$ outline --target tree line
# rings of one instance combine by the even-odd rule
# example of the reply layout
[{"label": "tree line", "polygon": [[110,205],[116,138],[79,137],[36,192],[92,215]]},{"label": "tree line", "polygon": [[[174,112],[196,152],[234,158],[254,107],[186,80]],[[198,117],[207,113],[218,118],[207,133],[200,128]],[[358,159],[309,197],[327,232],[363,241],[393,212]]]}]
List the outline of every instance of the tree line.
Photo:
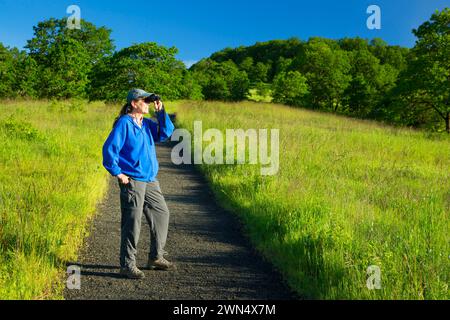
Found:
[{"label": "tree line", "polygon": [[446,8],[440,12],[434,13],[429,20],[413,31],[417,39],[413,49],[387,45],[382,39],[376,38],[370,41],[359,38],[349,38],[334,40],[316,37],[303,41],[296,38],[257,43],[249,47],[227,48],[214,54],[191,67],[196,79],[200,80],[205,98],[210,99],[225,97],[231,100],[243,99],[249,88],[257,90],[263,96],[269,93],[275,102],[333,112],[363,118],[375,119],[400,125],[450,131],[450,9]]},{"label": "tree line", "polygon": [[412,31],[417,38],[415,46],[410,49],[386,44],[382,39],[376,38],[370,41],[359,38],[347,38],[336,40],[315,37],[303,42],[297,38],[259,42],[250,47],[227,48],[201,60],[188,69],[183,63],[175,58],[178,51],[175,47],[168,48],[152,42],[138,44],[116,51],[110,29],[96,26],[82,19],[80,29],[68,29],[66,19],[49,19],[35,25],[33,38],[27,41],[26,50],[10,49],[0,44],[0,98],[15,98],[19,97],[57,99],[82,98],[92,100],[121,101],[130,87],[142,87],[160,94],[167,100],[184,99],[237,101],[247,99],[251,89],[261,95],[272,97],[274,102],[343,114],[363,118],[375,119],[401,125],[450,132],[450,9],[446,8],[440,12],[436,12],[418,28]]}]

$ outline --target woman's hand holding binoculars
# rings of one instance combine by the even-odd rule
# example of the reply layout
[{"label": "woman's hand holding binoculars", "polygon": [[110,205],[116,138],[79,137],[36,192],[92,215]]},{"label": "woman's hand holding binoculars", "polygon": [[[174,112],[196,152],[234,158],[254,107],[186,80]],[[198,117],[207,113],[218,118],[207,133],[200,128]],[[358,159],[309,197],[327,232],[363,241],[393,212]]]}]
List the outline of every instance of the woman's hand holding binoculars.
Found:
[{"label": "woman's hand holding binoculars", "polygon": [[155,101],[154,100],[155,111],[158,112],[162,110],[163,109],[163,105],[161,101],[159,100]]}]

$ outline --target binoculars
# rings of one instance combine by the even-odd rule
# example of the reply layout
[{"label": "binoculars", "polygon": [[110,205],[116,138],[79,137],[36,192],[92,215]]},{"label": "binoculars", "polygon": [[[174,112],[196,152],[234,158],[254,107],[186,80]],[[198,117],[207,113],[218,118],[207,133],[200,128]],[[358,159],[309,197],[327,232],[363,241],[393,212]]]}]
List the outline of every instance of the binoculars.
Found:
[{"label": "binoculars", "polygon": [[153,102],[161,100],[160,96],[159,96],[155,94],[152,94],[143,100],[147,103],[153,103]]}]

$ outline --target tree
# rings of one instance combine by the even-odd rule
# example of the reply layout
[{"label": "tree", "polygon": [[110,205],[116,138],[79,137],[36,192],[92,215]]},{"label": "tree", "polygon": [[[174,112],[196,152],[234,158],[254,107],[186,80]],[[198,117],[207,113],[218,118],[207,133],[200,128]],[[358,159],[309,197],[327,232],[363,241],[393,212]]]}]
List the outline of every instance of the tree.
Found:
[{"label": "tree", "polygon": [[209,80],[207,84],[203,87],[203,94],[206,100],[230,100],[231,94],[230,90],[225,79],[222,77],[218,76],[214,76],[209,79]]},{"label": "tree", "polygon": [[366,47],[362,49],[356,49],[350,53],[351,61],[351,68],[350,72],[352,79],[348,87],[345,92],[345,100],[351,114],[362,117],[367,117],[379,113],[378,106],[383,98],[395,85],[398,74],[398,71],[389,65],[381,65],[379,60]]},{"label": "tree", "polygon": [[68,39],[56,43],[49,49],[47,57],[48,61],[52,61],[51,66],[39,65],[40,80],[38,85],[39,95],[42,97],[70,98],[79,97],[85,97],[89,81],[88,77],[91,67],[89,59],[89,54],[85,48],[77,41],[72,39]]},{"label": "tree", "polygon": [[39,23],[33,27],[34,35],[32,39],[27,41],[26,47],[29,51],[30,56],[34,58],[39,64],[48,66],[53,62],[48,59],[48,55],[54,45],[60,42],[70,39],[77,41],[86,51],[89,57],[90,62],[94,64],[103,58],[112,54],[115,48],[113,42],[110,38],[111,30],[105,27],[97,27],[91,23],[81,19],[80,23],[81,29],[71,29],[67,28],[67,19],[58,19],[52,18]]},{"label": "tree", "polygon": [[265,82],[267,81],[268,73],[270,69],[270,65],[262,63],[263,62],[259,62],[252,68],[251,72],[250,81],[255,82]]},{"label": "tree", "polygon": [[[271,83],[276,74],[280,72],[277,68],[276,63],[280,57],[288,59],[293,59],[302,55],[304,43],[297,38],[291,38],[287,40],[273,40],[265,42],[256,42],[253,46],[245,47],[241,46],[237,48],[226,48],[211,55],[210,59],[217,62],[223,62],[231,60],[237,65],[239,66],[240,70],[246,72],[251,82],[257,82],[260,80],[253,78],[251,67],[256,65],[258,62],[264,64],[267,68],[267,82]],[[299,62],[303,62],[304,59],[299,59]]]},{"label": "tree", "polygon": [[247,73],[244,71],[240,71],[234,62],[230,60],[226,61],[220,63],[210,59],[204,59],[192,67],[194,77],[202,87],[202,92],[205,98],[209,100],[221,100],[236,101],[244,99],[248,91],[250,82]]},{"label": "tree", "polygon": [[91,75],[92,82],[90,90],[90,99],[97,99],[102,98],[111,101],[122,101],[129,89],[133,87],[141,87],[164,96],[165,99],[177,99],[182,97],[183,85],[183,75],[186,69],[184,63],[174,58],[178,51],[175,47],[167,48],[152,42],[148,42],[125,48],[114,54],[111,58],[107,58],[96,66]]},{"label": "tree", "polygon": [[[338,45],[339,43],[340,48],[346,51],[356,51],[368,49],[369,45],[366,39],[362,39],[362,38],[357,37],[355,38],[345,38],[338,40]],[[374,40],[374,44],[378,44],[383,45],[383,43],[379,41],[382,39],[376,39],[378,40]]]},{"label": "tree", "polygon": [[291,58],[285,58],[281,56],[282,57],[279,57],[275,65],[275,78],[276,76],[276,75],[282,72],[286,72],[290,70],[291,65],[293,61]]},{"label": "tree", "polygon": [[244,71],[247,72],[248,75],[252,70],[254,62],[252,57],[247,57],[239,64],[239,68]]},{"label": "tree", "polygon": [[63,98],[82,97],[86,96],[90,81],[89,76],[93,67],[111,54],[114,50],[114,46],[110,36],[111,30],[104,27],[97,27],[87,21],[81,20],[81,29],[71,29],[67,28],[67,20],[52,18],[42,22],[39,22],[37,26],[33,27],[34,35],[32,39],[27,41],[26,47],[29,52],[29,56],[36,63],[39,75],[36,86],[37,96],[49,98],[54,97]]},{"label": "tree", "polygon": [[4,98],[5,97],[9,97],[13,96],[13,87],[15,79],[14,65],[13,56],[8,48],[3,46],[3,44],[0,44],[0,97]]},{"label": "tree", "polygon": [[14,90],[15,95],[22,97],[34,98],[38,97],[37,86],[38,81],[39,77],[38,70],[38,66],[35,60],[24,52],[14,48],[13,52],[14,62],[15,66],[14,67],[15,77],[13,90]]},{"label": "tree", "polygon": [[181,96],[182,98],[186,98],[192,100],[202,100],[204,97],[202,93],[202,88],[198,82],[196,80],[192,74],[192,73],[187,70],[186,69],[183,73],[183,84],[181,88]]},{"label": "tree", "polygon": [[340,104],[345,90],[348,86],[351,79],[349,74],[350,68],[350,64],[348,54],[336,45],[332,45],[330,40],[324,41],[324,39],[312,39],[307,44],[305,48],[306,63],[302,69],[307,79],[310,90],[310,96],[313,107],[317,107],[328,108],[336,112]]},{"label": "tree", "polygon": [[417,38],[415,46],[412,50],[407,70],[402,75],[402,79],[400,97],[404,100],[407,107],[418,109],[422,112],[426,112],[432,110],[444,121],[446,132],[450,133],[450,8],[445,8],[441,12],[437,12],[432,15],[430,20],[424,23],[417,29],[412,31]]},{"label": "tree", "polygon": [[289,71],[288,73],[284,72],[279,73],[275,78],[273,84],[273,98],[274,102],[284,103],[286,104],[298,106],[303,104],[306,95],[308,94],[308,90],[307,79],[300,72],[296,71]]},{"label": "tree", "polygon": [[5,98],[13,98],[18,96],[23,97],[30,97],[32,98],[36,96],[37,69],[36,62],[23,51],[20,51],[16,48],[11,49],[4,47],[0,42],[0,97]]},{"label": "tree", "polygon": [[406,59],[408,55],[410,49],[397,46],[388,46],[385,41],[379,38],[375,38],[370,42],[370,46],[368,48],[373,55],[379,60],[381,65],[389,64],[392,67],[396,69],[400,72],[406,69],[407,65],[407,61]]}]

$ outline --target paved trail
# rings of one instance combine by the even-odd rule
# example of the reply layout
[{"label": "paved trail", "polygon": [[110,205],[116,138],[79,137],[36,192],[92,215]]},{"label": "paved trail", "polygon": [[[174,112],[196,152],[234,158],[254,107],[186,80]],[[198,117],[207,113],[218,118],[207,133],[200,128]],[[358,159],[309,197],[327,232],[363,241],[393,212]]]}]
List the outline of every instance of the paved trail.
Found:
[{"label": "paved trail", "polygon": [[[65,290],[65,299],[187,299],[191,300],[204,299],[294,299],[295,297],[283,283],[277,272],[256,254],[245,237],[241,235],[240,224],[234,216],[220,208],[214,201],[212,194],[200,174],[191,165],[174,166],[170,160],[171,145],[166,144],[156,147],[160,166],[158,177],[171,214],[166,251],[170,252],[166,258],[177,263],[178,270],[173,272],[143,270],[146,276],[144,280],[133,280],[121,278],[118,274],[119,268],[120,217],[119,187],[116,179],[111,177],[108,194],[103,202],[98,205],[98,214],[93,223],[90,236],[81,252],[79,261],[71,263],[81,265],[81,290]],[[137,257],[138,268],[144,268],[149,246],[149,228],[144,217]]]}]

